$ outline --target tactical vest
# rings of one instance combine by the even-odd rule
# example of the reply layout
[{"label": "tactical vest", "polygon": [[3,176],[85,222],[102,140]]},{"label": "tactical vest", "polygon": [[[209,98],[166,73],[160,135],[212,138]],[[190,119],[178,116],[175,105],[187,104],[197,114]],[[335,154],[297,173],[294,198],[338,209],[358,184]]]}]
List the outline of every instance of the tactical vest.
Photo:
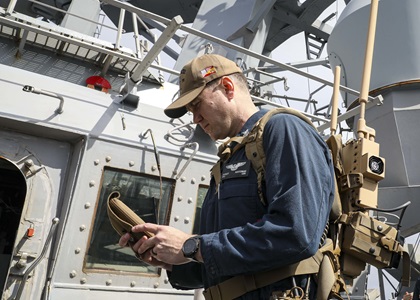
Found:
[{"label": "tactical vest", "polygon": [[[313,274],[318,284],[317,299],[342,299],[339,293],[347,293],[345,279],[354,279],[364,270],[367,263],[379,268],[397,268],[402,257],[403,259],[403,276],[401,281],[402,285],[408,286],[410,279],[410,261],[408,253],[403,249],[398,230],[372,217],[365,211],[352,210],[347,209],[343,214],[343,207],[350,207],[341,197],[343,186],[336,183],[349,181],[348,174],[344,174],[341,135],[332,135],[326,142],[331,152],[335,175],[335,195],[326,230],[328,239],[314,256],[295,264],[269,271],[250,275],[236,276],[208,289],[204,293],[205,299],[233,299],[253,290],[295,275]],[[255,123],[248,135],[241,137],[237,136],[230,139],[220,146],[218,154],[220,158],[212,169],[212,175],[215,180],[217,191],[221,180],[221,165],[231,157],[235,152],[244,147],[247,159],[251,161],[253,168],[257,174],[259,199],[266,205],[266,201],[263,189],[266,159],[263,146],[263,133],[265,124],[274,115],[280,113],[287,113],[297,116],[315,128],[311,121],[298,111],[288,108],[278,108],[269,111]],[[277,299],[296,299],[291,296]],[[237,143],[232,147],[232,142]]]}]

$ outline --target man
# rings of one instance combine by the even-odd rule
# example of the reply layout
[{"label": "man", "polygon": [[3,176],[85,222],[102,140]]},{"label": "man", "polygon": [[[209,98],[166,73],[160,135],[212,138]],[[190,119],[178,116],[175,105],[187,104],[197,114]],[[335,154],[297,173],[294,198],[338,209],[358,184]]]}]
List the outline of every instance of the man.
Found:
[{"label": "man", "polygon": [[[289,295],[302,294],[309,289],[310,299],[315,299],[316,286],[309,276],[293,276],[261,286],[258,274],[264,271],[278,269],[303,260],[315,254],[319,246],[334,196],[334,175],[327,146],[314,128],[296,116],[284,113],[274,115],[265,126],[263,140],[266,163],[264,188],[265,204],[258,197],[257,175],[246,156],[243,148],[232,155],[221,167],[221,181],[217,185],[213,177],[203,204],[200,223],[200,235],[195,237],[171,227],[149,223],[132,227],[134,232],[149,231],[156,235],[150,239],[144,237],[131,247],[146,263],[167,269],[172,286],[181,289],[194,289],[204,287],[206,299],[269,299],[273,292],[289,291]],[[246,79],[235,63],[219,55],[207,54],[192,60],[182,69],[180,77],[180,97],[165,109],[165,114],[171,118],[181,117],[189,110],[193,115],[193,120],[214,140],[246,135],[265,113],[254,105],[248,90]],[[238,283],[229,284],[227,288],[216,286],[230,278],[239,278]],[[127,234],[120,238],[120,245],[126,245],[131,237]],[[234,168],[241,168],[240,172],[233,172]],[[221,290],[222,295],[214,296]],[[251,287],[258,281],[256,288]]]}]

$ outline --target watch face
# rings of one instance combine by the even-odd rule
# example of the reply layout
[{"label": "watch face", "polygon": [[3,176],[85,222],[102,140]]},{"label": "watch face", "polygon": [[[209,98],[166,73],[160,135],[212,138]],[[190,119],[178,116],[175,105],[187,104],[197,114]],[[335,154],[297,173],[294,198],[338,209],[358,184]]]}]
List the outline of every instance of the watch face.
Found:
[{"label": "watch face", "polygon": [[198,244],[196,240],[194,239],[189,239],[187,240],[186,240],[183,246],[182,250],[184,254],[184,256],[188,257],[192,256],[197,252],[197,248]]},{"label": "watch face", "polygon": [[196,242],[194,240],[190,239],[186,241],[184,247],[184,251],[189,254],[190,253],[194,251],[196,246]]}]

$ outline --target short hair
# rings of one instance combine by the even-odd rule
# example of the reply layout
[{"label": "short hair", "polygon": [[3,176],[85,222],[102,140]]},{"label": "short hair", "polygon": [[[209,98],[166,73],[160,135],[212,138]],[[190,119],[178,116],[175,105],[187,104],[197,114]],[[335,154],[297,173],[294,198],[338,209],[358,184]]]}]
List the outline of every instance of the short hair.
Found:
[{"label": "short hair", "polygon": [[[237,72],[239,73],[234,73],[226,76],[231,78],[243,88],[247,90],[249,90],[247,79],[243,73],[241,72],[242,73]],[[208,83],[206,86],[206,88],[211,87],[216,84],[219,83],[220,78],[216,78]]]}]

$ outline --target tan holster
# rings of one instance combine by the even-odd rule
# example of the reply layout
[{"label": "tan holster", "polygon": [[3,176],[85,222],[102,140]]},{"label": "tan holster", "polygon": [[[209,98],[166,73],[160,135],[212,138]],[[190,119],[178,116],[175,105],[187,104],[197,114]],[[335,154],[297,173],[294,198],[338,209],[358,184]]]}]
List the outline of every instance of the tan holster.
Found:
[{"label": "tan holster", "polygon": [[130,233],[136,242],[138,240],[144,235],[152,238],[153,234],[149,232],[143,232],[135,233],[131,232],[133,226],[146,223],[142,219],[120,200],[120,193],[114,190],[109,196],[107,200],[107,211],[110,222],[115,231],[121,236],[126,233]]}]

